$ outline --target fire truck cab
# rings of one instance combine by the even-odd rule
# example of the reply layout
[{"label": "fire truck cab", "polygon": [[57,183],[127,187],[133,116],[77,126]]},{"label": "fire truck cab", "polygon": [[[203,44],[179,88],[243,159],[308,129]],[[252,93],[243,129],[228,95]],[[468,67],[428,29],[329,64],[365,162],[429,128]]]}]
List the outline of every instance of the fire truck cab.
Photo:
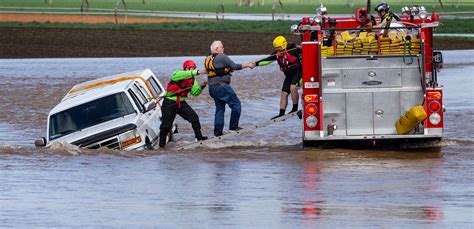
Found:
[{"label": "fire truck cab", "polygon": [[[408,12],[401,16],[401,20],[386,27],[362,27],[358,17],[343,17],[331,18],[327,16],[325,7],[321,6],[314,18],[303,18],[298,25],[292,26],[293,33],[301,36],[302,48],[303,81],[302,85],[303,123],[303,146],[309,146],[327,142],[355,140],[369,142],[374,144],[379,141],[440,140],[443,133],[443,93],[437,82],[437,72],[442,66],[442,53],[433,51],[433,31],[439,24],[439,16],[433,13],[430,17],[423,7],[403,7]],[[375,21],[381,21],[376,16]]]}]

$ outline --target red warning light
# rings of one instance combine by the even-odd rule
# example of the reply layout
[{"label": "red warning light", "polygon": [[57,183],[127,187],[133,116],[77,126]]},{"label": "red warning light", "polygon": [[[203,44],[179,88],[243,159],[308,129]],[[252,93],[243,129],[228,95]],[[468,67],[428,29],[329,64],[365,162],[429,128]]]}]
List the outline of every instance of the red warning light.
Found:
[{"label": "red warning light", "polygon": [[433,101],[429,103],[429,110],[432,112],[437,112],[439,111],[441,106],[439,102],[435,101]]},{"label": "red warning light", "polygon": [[310,115],[314,115],[317,111],[317,109],[316,105],[312,104],[308,104],[310,105],[307,105],[305,109],[308,114]]}]

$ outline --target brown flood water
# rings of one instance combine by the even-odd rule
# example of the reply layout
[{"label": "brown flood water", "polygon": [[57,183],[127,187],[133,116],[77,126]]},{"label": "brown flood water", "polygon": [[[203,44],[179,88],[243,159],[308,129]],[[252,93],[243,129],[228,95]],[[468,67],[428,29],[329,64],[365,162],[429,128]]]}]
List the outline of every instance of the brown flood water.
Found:
[{"label": "brown flood water", "polygon": [[[0,227],[147,227],[206,228],[227,227],[240,228],[391,227],[472,227],[474,222],[473,179],[474,148],[473,104],[474,56],[472,51],[445,52],[445,67],[438,77],[445,88],[445,102],[447,109],[445,124],[445,136],[442,142],[430,145],[410,145],[398,150],[302,149],[300,120],[295,119],[260,129],[250,134],[212,145],[208,148],[185,151],[160,150],[127,152],[108,150],[79,150],[69,147],[59,147],[38,149],[33,146],[34,138],[45,135],[47,113],[74,84],[94,78],[137,69],[150,68],[164,82],[185,58],[115,58],[93,59],[32,59],[0,60],[0,184]],[[243,108],[241,126],[257,123],[275,115],[278,109],[279,92],[283,78],[275,65],[240,71],[234,75],[232,85],[239,95]],[[205,134],[212,135],[213,103],[206,90],[200,97],[192,98],[190,102],[200,116]],[[191,127],[179,117],[180,132],[177,143],[192,141]],[[234,57],[237,62],[253,60],[260,56]],[[202,62],[202,58],[195,57],[196,61]]]}]

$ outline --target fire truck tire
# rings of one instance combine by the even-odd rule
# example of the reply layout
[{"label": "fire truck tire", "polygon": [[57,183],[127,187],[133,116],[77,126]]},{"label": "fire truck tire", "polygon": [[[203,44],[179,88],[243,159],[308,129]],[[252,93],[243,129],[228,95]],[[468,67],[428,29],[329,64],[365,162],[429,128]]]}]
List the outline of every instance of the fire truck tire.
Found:
[{"label": "fire truck tire", "polygon": [[325,147],[323,146],[327,144],[325,142],[317,141],[309,141],[303,140],[302,144],[303,146],[303,148],[312,147]]},{"label": "fire truck tire", "polygon": [[302,140],[304,141],[302,142],[303,148],[305,148],[309,147],[309,141]]}]

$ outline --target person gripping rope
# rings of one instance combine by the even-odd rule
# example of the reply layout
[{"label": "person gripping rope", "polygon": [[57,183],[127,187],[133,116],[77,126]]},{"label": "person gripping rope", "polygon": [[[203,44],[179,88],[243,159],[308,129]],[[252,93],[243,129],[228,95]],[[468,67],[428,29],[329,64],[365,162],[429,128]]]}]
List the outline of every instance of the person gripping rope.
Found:
[{"label": "person gripping rope", "polygon": [[279,114],[271,119],[274,119],[284,115],[286,108],[288,104],[288,97],[291,93],[291,95],[293,106],[290,113],[298,111],[298,98],[299,100],[298,90],[300,86],[302,77],[302,72],[301,55],[302,53],[301,48],[294,43],[288,43],[284,36],[278,36],[273,40],[273,45],[275,49],[273,53],[269,56],[263,59],[256,62],[256,66],[264,66],[269,64],[276,60],[280,66],[280,70],[284,73],[285,77],[282,88],[281,96],[280,101],[280,107]]},{"label": "person gripping rope", "polygon": [[225,109],[226,103],[231,109],[231,115],[230,119],[229,130],[237,131],[243,128],[239,128],[239,121],[241,113],[241,102],[230,85],[231,81],[232,71],[239,70],[246,68],[251,68],[256,67],[254,63],[235,64],[224,52],[224,47],[221,41],[214,41],[210,47],[211,53],[206,58],[205,63],[205,67],[207,71],[208,77],[209,91],[210,95],[214,100],[216,108],[214,123],[214,135],[219,136],[223,135]]},{"label": "person gripping rope", "polygon": [[189,106],[185,99],[189,93],[194,96],[199,96],[204,88],[205,88],[207,83],[205,80],[200,86],[195,77],[200,74],[206,74],[206,70],[196,70],[196,63],[191,60],[186,60],[183,64],[183,70],[178,70],[174,71],[170,81],[167,86],[163,101],[162,110],[162,117],[160,129],[159,143],[159,147],[163,148],[166,144],[166,139],[169,132],[171,131],[173,123],[177,114],[179,115],[187,121],[191,123],[193,129],[197,140],[205,140],[209,138],[202,135],[200,122],[198,116],[191,106]]}]

